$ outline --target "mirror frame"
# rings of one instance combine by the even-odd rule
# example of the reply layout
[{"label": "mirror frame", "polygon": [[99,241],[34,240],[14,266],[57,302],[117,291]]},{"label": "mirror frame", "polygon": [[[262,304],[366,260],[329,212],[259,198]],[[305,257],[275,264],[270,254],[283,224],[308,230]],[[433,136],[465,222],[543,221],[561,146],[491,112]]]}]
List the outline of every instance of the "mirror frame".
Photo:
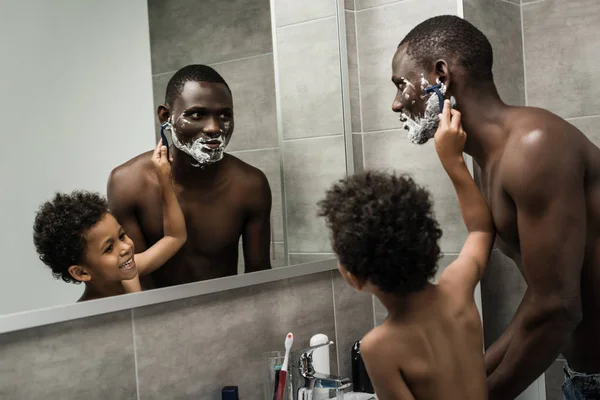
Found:
[{"label": "mirror frame", "polygon": [[[320,261],[286,266],[268,270],[185,284],[83,302],[0,315],[0,334],[83,318],[178,300],[272,282],[323,272],[337,270],[337,258],[332,258]],[[346,163],[346,175],[354,174],[354,166],[350,109],[350,94],[344,0],[336,0],[339,50],[338,50],[340,65]],[[274,66],[277,72],[278,59],[275,14],[275,0],[270,0]],[[275,74],[275,84],[277,127],[280,144],[283,140],[279,84],[278,74]],[[287,224],[284,224],[284,233],[287,238]],[[283,179],[283,165],[281,165],[281,175]]]}]

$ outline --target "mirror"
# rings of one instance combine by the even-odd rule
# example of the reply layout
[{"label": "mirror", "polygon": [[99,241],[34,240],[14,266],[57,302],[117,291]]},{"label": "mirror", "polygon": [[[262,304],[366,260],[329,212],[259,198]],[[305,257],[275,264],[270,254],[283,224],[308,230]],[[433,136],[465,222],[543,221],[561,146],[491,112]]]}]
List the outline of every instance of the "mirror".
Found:
[{"label": "mirror", "polygon": [[[112,295],[115,277],[123,277],[130,266],[123,233],[129,237],[137,255],[164,237],[162,185],[150,158],[160,138],[162,123],[173,161],[170,169],[174,190],[185,219],[187,241],[175,255],[146,277],[141,277],[141,288],[148,290],[275,268],[300,268],[296,265],[333,258],[324,224],[316,215],[316,203],[330,184],[348,173],[345,109],[344,77],[339,10],[334,3],[312,10],[268,0],[200,1],[148,0],[96,2],[67,0],[35,11],[16,0],[4,8],[0,21],[4,59],[1,68],[2,116],[8,130],[1,162],[4,188],[0,203],[0,218],[7,232],[1,246],[5,277],[0,284],[0,315],[61,305]],[[57,192],[65,195],[38,218],[36,242],[46,260],[54,261],[54,271],[41,260],[33,241],[34,220],[43,203],[53,200]],[[74,189],[108,196],[108,206],[116,218],[109,221],[97,197],[69,195]],[[97,259],[106,260],[107,248],[115,252],[102,270],[94,270],[95,261],[87,252],[92,246]],[[213,158],[204,166],[197,161],[208,154]],[[104,283],[90,293],[89,288],[94,281]],[[101,208],[94,217],[88,210],[94,205]],[[136,264],[151,264],[135,255]],[[225,144],[224,156],[217,154]],[[202,150],[194,157],[193,148]]]}]

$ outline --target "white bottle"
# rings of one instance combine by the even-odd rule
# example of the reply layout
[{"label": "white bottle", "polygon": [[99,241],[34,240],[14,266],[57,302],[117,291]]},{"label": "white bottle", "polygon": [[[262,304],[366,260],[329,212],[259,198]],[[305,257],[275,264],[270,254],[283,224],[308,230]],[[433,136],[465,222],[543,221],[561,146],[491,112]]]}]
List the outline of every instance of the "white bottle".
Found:
[{"label": "white bottle", "polygon": [[[330,375],[330,351],[329,346],[324,346],[315,350],[312,355],[314,371],[320,373]],[[329,343],[329,338],[324,334],[315,334],[310,340],[310,347],[328,343]],[[329,390],[321,388],[314,388],[312,395],[313,400],[321,400],[329,398]]]}]

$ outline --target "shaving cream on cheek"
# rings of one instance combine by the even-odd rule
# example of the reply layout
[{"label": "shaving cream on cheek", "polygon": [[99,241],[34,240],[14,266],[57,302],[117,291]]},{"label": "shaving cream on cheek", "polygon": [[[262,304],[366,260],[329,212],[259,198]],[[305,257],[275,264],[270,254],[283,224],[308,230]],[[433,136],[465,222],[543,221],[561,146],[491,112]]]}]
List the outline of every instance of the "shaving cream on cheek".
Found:
[{"label": "shaving cream on cheek", "polygon": [[188,126],[187,130],[193,129],[195,132],[184,132],[188,134],[195,133],[202,130],[195,129],[193,123],[182,116],[177,118],[175,125],[179,125],[182,128],[178,129],[169,121],[170,126],[171,125],[173,145],[181,151],[193,157],[198,163],[191,165],[195,167],[204,167],[209,164],[217,162],[223,158],[226,141],[223,130],[217,138],[207,139],[203,137],[198,138],[188,143],[184,143],[180,141],[178,135],[183,133],[182,130]]}]

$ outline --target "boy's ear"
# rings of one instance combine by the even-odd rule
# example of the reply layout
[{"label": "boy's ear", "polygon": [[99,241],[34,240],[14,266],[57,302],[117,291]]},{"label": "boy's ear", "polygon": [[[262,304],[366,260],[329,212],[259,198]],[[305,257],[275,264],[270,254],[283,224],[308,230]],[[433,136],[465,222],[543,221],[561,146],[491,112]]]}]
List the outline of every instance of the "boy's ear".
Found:
[{"label": "boy's ear", "polygon": [[358,291],[361,291],[366,283],[365,280],[357,277],[352,273],[345,268],[342,264],[338,262],[338,269],[340,273],[344,279],[347,283],[349,285]]},{"label": "boy's ear", "polygon": [[73,265],[68,268],[68,270],[69,274],[76,280],[82,282],[86,282],[91,280],[91,275],[87,269],[87,268],[81,265]]}]

